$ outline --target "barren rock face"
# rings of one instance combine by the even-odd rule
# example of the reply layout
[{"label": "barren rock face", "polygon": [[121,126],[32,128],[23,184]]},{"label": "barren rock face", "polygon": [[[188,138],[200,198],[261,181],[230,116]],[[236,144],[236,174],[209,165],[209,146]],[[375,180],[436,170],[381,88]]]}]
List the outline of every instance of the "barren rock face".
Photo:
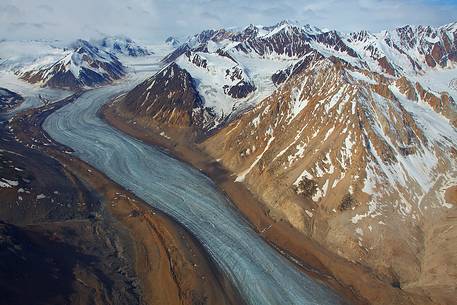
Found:
[{"label": "barren rock face", "polygon": [[176,64],[172,63],[154,76],[148,79],[136,87],[125,96],[122,100],[122,107],[128,113],[132,114],[138,119],[152,119],[157,122],[164,123],[174,126],[190,127],[191,126],[201,126],[203,117],[203,107],[201,99],[188,72],[182,69]]}]

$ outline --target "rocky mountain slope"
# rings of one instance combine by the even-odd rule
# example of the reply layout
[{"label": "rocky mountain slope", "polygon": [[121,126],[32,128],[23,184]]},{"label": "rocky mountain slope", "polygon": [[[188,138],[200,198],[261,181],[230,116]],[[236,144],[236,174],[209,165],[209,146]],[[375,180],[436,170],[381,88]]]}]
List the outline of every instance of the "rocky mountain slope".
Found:
[{"label": "rocky mountain slope", "polygon": [[[204,114],[203,103],[189,73],[174,63],[173,63],[152,77],[146,80],[125,95],[122,102],[121,107],[124,113],[137,120],[144,120],[144,124],[151,121],[168,126],[177,126],[202,128]],[[148,106],[144,108],[146,101]]]},{"label": "rocky mountain slope", "polygon": [[[285,83],[278,91],[255,108],[203,143],[206,150],[226,167],[236,174],[235,180],[244,183],[269,207],[271,217],[287,220],[292,226],[350,260],[358,261],[405,287],[415,288],[428,274],[423,268],[440,268],[439,264],[452,265],[456,260],[448,258],[453,248],[446,240],[453,231],[437,235],[436,226],[451,228],[456,221],[448,217],[455,214],[455,207],[451,198],[456,180],[455,150],[457,135],[454,126],[442,115],[434,111],[428,102],[411,85],[415,99],[410,99],[402,93],[401,81],[389,80],[381,76],[371,83],[352,77],[355,72],[324,60]],[[427,253],[434,250],[425,244],[432,240],[443,252]],[[428,279],[430,285],[437,285],[442,279]],[[448,96],[444,95],[442,99],[436,98],[438,103],[446,103]]]},{"label": "rocky mountain slope", "polygon": [[[267,207],[272,218],[290,223],[294,228],[340,256],[365,266],[393,285],[413,294],[425,295],[435,304],[451,304],[456,292],[455,280],[456,250],[456,171],[457,133],[456,129],[457,23],[435,28],[424,26],[407,26],[375,34],[367,32],[342,33],[282,22],[272,27],[250,26],[241,30],[208,30],[192,37],[164,59],[170,66],[135,89],[136,103],[129,99],[120,100],[121,107],[142,118],[138,123],[148,127],[157,126],[166,132],[189,126],[190,119],[183,120],[181,126],[175,125],[172,96],[190,96],[199,103],[187,103],[187,116],[196,108],[205,113],[204,124],[190,124],[193,132],[200,135],[200,147],[234,174],[233,179],[246,185]],[[165,86],[160,95],[147,93],[160,78],[160,84],[175,83],[185,75],[183,87]],[[179,74],[170,73],[179,66]]]}]

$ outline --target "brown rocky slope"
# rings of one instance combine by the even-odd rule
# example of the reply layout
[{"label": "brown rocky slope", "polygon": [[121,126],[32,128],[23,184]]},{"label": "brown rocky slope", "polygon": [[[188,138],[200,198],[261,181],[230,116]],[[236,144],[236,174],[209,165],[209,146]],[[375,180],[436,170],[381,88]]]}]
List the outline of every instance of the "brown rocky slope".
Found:
[{"label": "brown rocky slope", "polygon": [[[422,116],[431,102],[418,92],[418,101],[410,100],[403,95],[396,82],[375,74],[343,68],[343,64],[334,64],[326,60],[317,62],[313,67],[291,79],[253,110],[248,112],[202,143],[201,147],[235,174],[234,180],[245,184],[267,206],[270,216],[277,220],[285,220],[298,230],[333,252],[369,268],[403,290],[413,293],[422,293],[438,304],[452,304],[456,292],[455,273],[457,258],[455,254],[455,206],[446,200],[444,194],[449,187],[455,184],[455,131],[452,125],[445,125],[446,131],[434,129],[434,119],[441,119],[433,112],[433,119]],[[454,106],[441,114],[447,117],[455,117]],[[448,103],[447,96],[435,97],[440,105]],[[367,81],[355,78],[356,73],[366,73]]]}]

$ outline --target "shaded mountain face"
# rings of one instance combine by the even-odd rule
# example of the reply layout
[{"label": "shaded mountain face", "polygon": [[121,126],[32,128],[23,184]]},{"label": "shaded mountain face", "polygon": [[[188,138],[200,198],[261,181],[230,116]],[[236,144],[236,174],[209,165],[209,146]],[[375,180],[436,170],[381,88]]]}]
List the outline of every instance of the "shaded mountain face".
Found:
[{"label": "shaded mountain face", "polygon": [[[132,292],[117,293],[116,289],[124,289],[122,275],[112,271],[112,264],[120,264],[114,260],[109,263],[114,251],[109,250],[108,242],[100,235],[105,230],[91,223],[86,223],[85,226],[69,223],[64,226],[51,223],[40,225],[21,227],[0,222],[0,258],[2,262],[0,269],[0,289],[2,293],[0,304],[10,305],[19,304],[106,304],[108,298],[110,303],[123,304],[137,304],[138,300]],[[85,240],[78,239],[78,235],[84,235]]]},{"label": "shaded mountain face", "polygon": [[[436,302],[447,303],[455,278],[448,276],[443,266],[456,265],[455,247],[447,241],[456,238],[456,226],[457,144],[457,72],[456,47],[457,27],[455,23],[436,28],[420,26],[408,26],[375,34],[364,31],[349,33],[324,31],[283,22],[271,27],[250,26],[242,30],[208,30],[194,36],[164,59],[188,72],[195,86],[191,89],[201,95],[201,106],[215,114],[206,118],[202,133],[214,128],[199,145],[204,150],[234,174],[234,180],[245,184],[263,202],[273,219],[285,221],[329,250],[369,268],[397,287],[426,294]],[[149,120],[167,121],[162,115],[152,112],[148,114]],[[172,88],[185,92],[188,87]]]},{"label": "shaded mountain face", "polygon": [[122,100],[121,104],[123,109],[128,113],[132,114],[136,118],[141,118],[150,119],[163,124],[167,124],[171,126],[186,127],[194,126],[200,128],[202,128],[204,114],[203,103],[194,85],[194,81],[188,72],[182,69],[177,64],[172,63],[152,77],[146,80],[128,93]]},{"label": "shaded mountain face", "polygon": [[22,96],[5,88],[0,88],[0,113],[3,112],[13,109],[21,104],[24,100]]},{"label": "shaded mountain face", "polygon": [[[61,280],[65,276],[68,278],[72,271],[55,262],[55,258],[50,255],[33,241],[33,237],[28,235],[32,234],[15,226],[6,224],[0,221],[0,257],[2,261],[2,266],[0,269],[0,277],[5,280],[1,281],[0,286],[2,293],[2,304],[19,304],[22,302],[37,302],[41,303],[45,301],[52,303],[51,298],[53,291],[60,290],[61,295],[68,294],[69,296],[71,289],[71,283]],[[48,292],[38,293],[42,289]],[[32,288],[40,285],[40,289]],[[19,290],[24,290],[20,295]],[[34,296],[32,301],[31,295]],[[63,301],[62,297],[59,301]]]},{"label": "shaded mountain face", "polygon": [[40,61],[34,65],[25,68],[18,73],[21,78],[31,83],[35,83],[44,86],[56,88],[63,88],[73,90],[79,90],[84,88],[108,84],[115,80],[119,79],[125,75],[125,68],[115,55],[102,50],[84,40],[77,40],[63,56],[55,61],[48,62],[44,59],[44,63]]}]

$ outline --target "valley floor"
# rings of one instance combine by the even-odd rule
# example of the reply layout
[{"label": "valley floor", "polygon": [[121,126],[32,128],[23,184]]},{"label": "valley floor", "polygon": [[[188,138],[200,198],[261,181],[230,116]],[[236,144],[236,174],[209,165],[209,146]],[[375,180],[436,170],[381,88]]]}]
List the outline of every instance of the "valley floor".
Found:
[{"label": "valley floor", "polygon": [[0,189],[2,204],[0,213],[0,240],[0,256],[5,263],[0,269],[0,304],[114,304],[243,304],[224,278],[219,274],[198,243],[190,234],[168,217],[155,210],[82,161],[72,157],[67,148],[51,141],[41,129],[41,124],[52,111],[73,100],[69,98],[55,104],[28,111],[19,115],[1,129],[0,155],[2,160],[1,175],[8,178]]}]

